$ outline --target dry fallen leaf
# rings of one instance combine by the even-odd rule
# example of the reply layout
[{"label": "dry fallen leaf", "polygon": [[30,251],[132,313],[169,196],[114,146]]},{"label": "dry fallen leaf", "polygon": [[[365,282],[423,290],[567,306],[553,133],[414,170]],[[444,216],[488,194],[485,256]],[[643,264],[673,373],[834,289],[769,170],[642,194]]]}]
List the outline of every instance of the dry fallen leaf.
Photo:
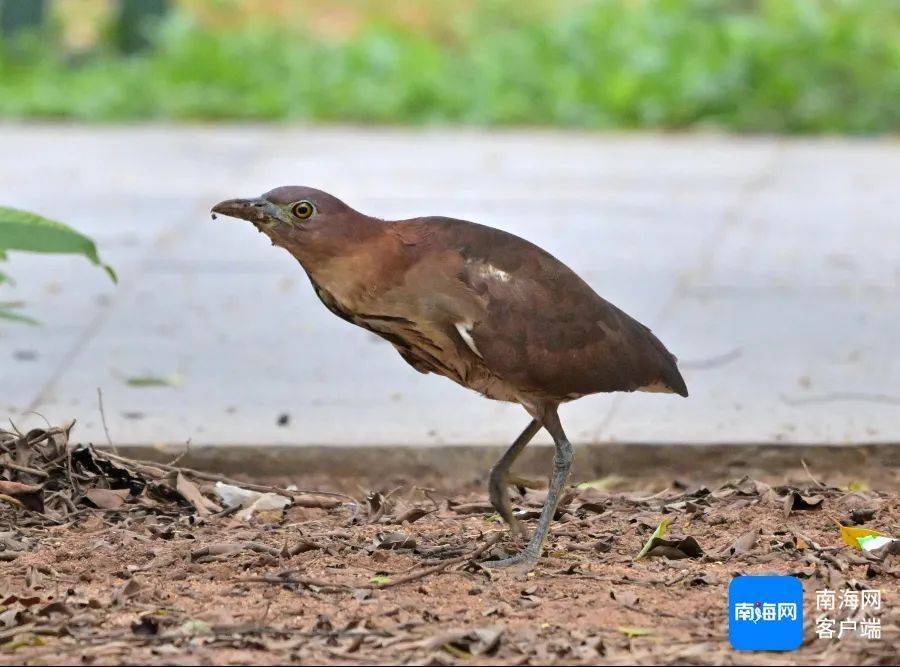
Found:
[{"label": "dry fallen leaf", "polygon": [[136,596],[146,589],[140,582],[133,578],[128,580],[125,584],[114,592],[113,597],[113,603],[119,605],[123,605],[130,599]]},{"label": "dry fallen leaf", "polygon": [[27,509],[37,512],[43,513],[44,509],[43,494],[43,486],[27,484],[11,481],[0,480],[0,496],[6,496],[14,502],[8,503],[14,505],[17,503]]},{"label": "dry fallen leaf", "polygon": [[372,545],[377,549],[413,549],[416,545],[416,540],[405,533],[401,532],[378,533]]},{"label": "dry fallen leaf", "polygon": [[650,547],[645,556],[647,558],[663,556],[671,560],[678,560],[688,558],[697,558],[704,555],[704,551],[693,537],[689,536],[679,540],[668,540],[661,538],[653,538],[649,543]]},{"label": "dry fallen leaf", "polygon": [[451,631],[439,634],[422,642],[422,646],[428,650],[432,650],[440,648],[458,657],[469,659],[473,656],[489,655],[497,651],[504,630],[503,626],[491,626],[467,630]]},{"label": "dry fallen leaf", "polygon": [[792,511],[801,510],[818,510],[822,505],[824,499],[821,495],[809,496],[802,496],[798,491],[790,491],[783,501],[783,515],[788,518]]},{"label": "dry fallen leaf", "polygon": [[400,515],[393,519],[392,523],[401,524],[405,522],[408,523],[412,523],[433,512],[420,507],[411,507]]},{"label": "dry fallen leaf", "polygon": [[610,590],[610,597],[627,607],[633,607],[638,603],[639,597],[635,594],[629,591],[623,590],[616,591],[614,590]]},{"label": "dry fallen leaf", "polygon": [[194,483],[179,472],[176,476],[175,483],[175,490],[190,503],[196,510],[199,515],[205,516],[213,512],[221,511],[222,508],[204,496],[202,494]]},{"label": "dry fallen leaf", "polygon": [[92,503],[101,509],[114,510],[120,508],[124,503],[125,498],[130,494],[128,489],[114,489],[93,488],[85,491],[85,497]]},{"label": "dry fallen leaf", "polygon": [[740,537],[729,547],[723,552],[722,556],[733,556],[746,554],[752,550],[759,536],[759,529],[754,529],[745,533]]}]

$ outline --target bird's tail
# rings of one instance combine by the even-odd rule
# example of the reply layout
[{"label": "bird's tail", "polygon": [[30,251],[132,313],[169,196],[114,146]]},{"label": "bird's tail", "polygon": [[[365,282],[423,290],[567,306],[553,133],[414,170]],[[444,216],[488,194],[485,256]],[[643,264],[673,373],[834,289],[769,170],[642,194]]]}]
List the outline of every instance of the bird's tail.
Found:
[{"label": "bird's tail", "polygon": [[669,371],[664,378],[666,385],[675,393],[683,397],[688,397],[689,395],[688,389],[683,377],[680,372],[677,366],[677,359],[671,354],[673,361]]},{"label": "bird's tail", "polygon": [[677,366],[677,359],[648,328],[647,333],[660,358],[660,380],[668,390],[683,397],[688,397],[689,393],[686,383]]}]

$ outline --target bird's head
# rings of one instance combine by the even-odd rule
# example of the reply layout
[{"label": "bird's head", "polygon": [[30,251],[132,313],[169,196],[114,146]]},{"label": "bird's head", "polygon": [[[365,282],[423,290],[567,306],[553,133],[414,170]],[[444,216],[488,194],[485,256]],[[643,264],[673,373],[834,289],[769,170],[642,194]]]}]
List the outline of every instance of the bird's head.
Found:
[{"label": "bird's head", "polygon": [[299,258],[313,254],[338,252],[345,243],[363,236],[367,225],[372,219],[357,212],[332,195],[313,188],[302,186],[282,186],[268,192],[257,198],[224,200],[212,207],[212,215],[215,220],[217,214],[249,221],[261,232],[266,234],[274,244],[285,248]]}]

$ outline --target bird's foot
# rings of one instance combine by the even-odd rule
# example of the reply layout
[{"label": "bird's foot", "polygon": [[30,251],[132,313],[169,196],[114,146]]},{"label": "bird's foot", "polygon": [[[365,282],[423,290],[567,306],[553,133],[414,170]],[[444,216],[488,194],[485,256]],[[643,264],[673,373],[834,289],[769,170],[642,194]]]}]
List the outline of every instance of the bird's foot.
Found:
[{"label": "bird's foot", "polygon": [[539,551],[526,546],[526,548],[510,557],[495,561],[484,561],[480,563],[480,566],[491,569],[497,569],[515,567],[520,567],[523,569],[530,569],[539,561]]},{"label": "bird's foot", "polygon": [[521,543],[528,543],[528,530],[524,527],[523,523],[510,514],[510,520],[508,521],[509,527],[509,534],[512,539],[516,541],[521,540]]}]

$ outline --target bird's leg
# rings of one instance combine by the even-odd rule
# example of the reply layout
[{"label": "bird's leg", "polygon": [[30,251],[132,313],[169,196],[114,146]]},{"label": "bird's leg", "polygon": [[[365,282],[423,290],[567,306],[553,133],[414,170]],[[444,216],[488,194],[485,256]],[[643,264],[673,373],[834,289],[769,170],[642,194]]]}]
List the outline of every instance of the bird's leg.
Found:
[{"label": "bird's leg", "polygon": [[547,496],[536,531],[527,545],[521,552],[503,560],[484,563],[486,567],[505,567],[527,563],[532,564],[539,558],[544,541],[548,533],[551,522],[555,514],[560,493],[567,479],[573,456],[573,448],[563,430],[556,411],[556,405],[545,410],[540,421],[554,439],[555,448],[554,465]]},{"label": "bird's leg", "polygon": [[515,536],[525,537],[526,533],[513,514],[508,492],[509,476],[509,470],[522,451],[541,427],[540,421],[533,419],[494,466],[491,471],[489,479],[489,495],[491,503],[510,528],[510,532]]}]

